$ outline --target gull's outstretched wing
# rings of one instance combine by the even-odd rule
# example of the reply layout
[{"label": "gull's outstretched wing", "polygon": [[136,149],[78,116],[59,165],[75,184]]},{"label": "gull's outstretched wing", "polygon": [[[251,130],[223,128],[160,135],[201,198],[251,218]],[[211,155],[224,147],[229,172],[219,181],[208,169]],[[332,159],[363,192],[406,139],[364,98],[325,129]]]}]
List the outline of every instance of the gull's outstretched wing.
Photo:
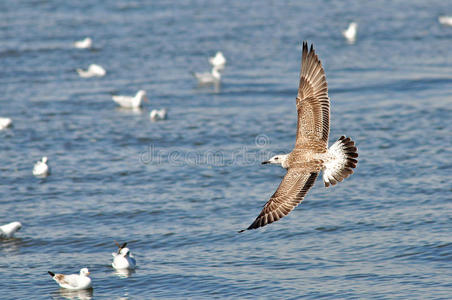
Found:
[{"label": "gull's outstretched wing", "polygon": [[301,168],[291,168],[284,177],[278,188],[264,207],[259,215],[251,225],[246,230],[258,228],[279,220],[281,218],[288,214],[301,202],[308,191],[314,183],[317,177],[318,173],[310,173]]},{"label": "gull's outstretched wing", "polygon": [[314,50],[312,44],[309,52],[307,43],[303,41],[302,62],[299,87],[296,103],[298,114],[298,120],[296,141],[295,148],[305,147],[313,143],[328,146],[329,124],[330,103],[328,95],[328,90],[325,73],[320,61]]}]

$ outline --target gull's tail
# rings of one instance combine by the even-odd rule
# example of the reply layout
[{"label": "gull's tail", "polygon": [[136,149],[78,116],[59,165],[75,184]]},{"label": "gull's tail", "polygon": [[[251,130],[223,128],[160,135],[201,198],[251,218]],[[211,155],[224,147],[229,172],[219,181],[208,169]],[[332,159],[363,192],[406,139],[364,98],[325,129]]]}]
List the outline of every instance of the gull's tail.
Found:
[{"label": "gull's tail", "polygon": [[325,168],[323,171],[323,178],[325,186],[335,185],[336,183],[341,181],[346,178],[353,173],[353,168],[355,168],[358,162],[356,158],[358,157],[357,149],[353,140],[348,137],[342,136],[328,149],[328,153],[334,158],[325,163]]}]

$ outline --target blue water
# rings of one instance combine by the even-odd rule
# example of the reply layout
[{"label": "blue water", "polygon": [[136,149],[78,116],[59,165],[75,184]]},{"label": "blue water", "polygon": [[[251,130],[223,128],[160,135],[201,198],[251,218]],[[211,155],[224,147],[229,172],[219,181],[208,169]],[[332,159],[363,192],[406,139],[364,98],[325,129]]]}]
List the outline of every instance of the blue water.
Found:
[{"label": "blue water", "polygon": [[[327,1],[167,1],[25,1],[5,0],[0,3],[0,116],[13,118],[14,126],[0,132],[0,224],[18,220],[24,224],[14,239],[0,240],[0,294],[2,299],[209,299],[214,298],[253,299],[446,299],[452,297],[452,190],[451,185],[452,159],[452,27],[440,26],[436,17],[452,13],[449,1]],[[275,153],[290,152],[294,142],[296,122],[295,101],[303,39],[313,42],[326,70],[331,100],[331,143],[344,133],[356,140],[360,158],[355,174],[335,187],[325,189],[320,178],[299,207],[282,220],[258,230],[237,234],[252,222],[278,185],[285,170],[259,164]],[[59,289],[46,272],[77,273],[82,266],[91,269],[94,290],[90,293],[69,293]],[[220,49],[228,60],[220,89],[198,87],[190,72],[208,70],[207,58]],[[128,243],[139,264],[135,272],[121,277],[110,267],[115,241]],[[150,100],[138,114],[117,109],[110,96],[114,94],[132,94],[144,88]],[[74,69],[86,67],[95,62],[108,70],[104,78],[80,79]],[[31,173],[34,162],[46,154],[53,174],[45,179],[36,179]],[[353,20],[359,23],[357,43],[347,45],[340,32]],[[168,121],[150,122],[150,109],[168,107]],[[94,50],[76,50],[71,43],[87,36],[93,37]]]}]

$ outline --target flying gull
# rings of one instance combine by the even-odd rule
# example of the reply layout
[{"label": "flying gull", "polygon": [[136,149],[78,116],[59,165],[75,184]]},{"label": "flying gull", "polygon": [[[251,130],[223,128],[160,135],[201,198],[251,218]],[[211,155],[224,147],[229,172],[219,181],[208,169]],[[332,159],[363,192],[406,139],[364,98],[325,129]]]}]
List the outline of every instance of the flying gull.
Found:
[{"label": "flying gull", "polygon": [[349,137],[342,136],[328,149],[328,143],[330,115],[330,104],[326,79],[324,69],[311,44],[309,52],[307,43],[303,41],[302,62],[300,80],[296,104],[298,115],[298,122],[295,146],[291,153],[277,155],[261,164],[279,164],[288,171],[279,186],[253,223],[246,229],[241,231],[258,228],[279,220],[290,213],[304,198],[308,191],[313,185],[320,171],[323,171],[323,180],[326,187],[336,184],[353,173],[352,169],[356,168],[358,153],[353,141]]}]

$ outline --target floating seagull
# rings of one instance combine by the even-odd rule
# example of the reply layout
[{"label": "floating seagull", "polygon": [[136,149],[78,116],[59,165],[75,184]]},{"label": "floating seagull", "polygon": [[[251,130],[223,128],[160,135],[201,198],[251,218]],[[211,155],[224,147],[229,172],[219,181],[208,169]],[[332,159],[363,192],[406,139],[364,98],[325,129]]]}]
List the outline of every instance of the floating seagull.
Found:
[{"label": "floating seagull", "polygon": [[439,23],[443,25],[452,26],[452,16],[442,16],[438,17],[438,19]]},{"label": "floating seagull", "polygon": [[75,274],[68,275],[58,274],[48,271],[48,272],[53,279],[63,288],[73,290],[79,290],[88,289],[92,287],[91,280],[88,276],[90,273],[88,269],[89,268],[82,268],[79,275]]},{"label": "floating seagull", "polygon": [[225,66],[226,62],[226,58],[224,56],[222,52],[218,51],[214,57],[210,57],[209,59],[209,63],[214,67],[215,67],[219,70],[223,70]]},{"label": "floating seagull", "polygon": [[199,84],[203,85],[212,84],[217,84],[220,82],[221,76],[220,72],[219,71],[216,67],[213,67],[210,73],[206,72],[207,73],[194,73],[194,75],[197,79],[199,83]]},{"label": "floating seagull", "polygon": [[161,109],[159,110],[155,109],[150,112],[150,117],[152,121],[165,120],[167,116],[167,110],[165,109]]},{"label": "floating seagull", "polygon": [[21,229],[22,225],[20,222],[14,221],[16,222],[13,222],[0,226],[0,237],[5,238],[9,238],[13,237],[14,233],[19,230]]},{"label": "floating seagull", "polygon": [[8,118],[6,118],[0,117],[0,130],[2,130],[11,126],[12,124],[12,119]]},{"label": "floating seagull", "polygon": [[349,138],[341,137],[328,149],[329,122],[330,104],[326,79],[323,67],[314,50],[312,44],[309,53],[307,43],[303,42],[301,75],[296,103],[298,115],[298,122],[295,146],[291,153],[276,155],[261,164],[280,164],[287,172],[275,193],[271,197],[255,220],[247,229],[255,229],[279,220],[291,212],[302,200],[314,183],[320,171],[323,171],[323,179],[326,187],[336,184],[353,173],[352,169],[356,167],[358,154],[353,141]]},{"label": "floating seagull", "polygon": [[41,160],[36,162],[33,169],[33,175],[39,177],[45,177],[49,175],[50,173],[50,169],[48,165],[47,164],[48,159],[45,155]]},{"label": "floating seagull", "polygon": [[86,37],[85,39],[78,41],[74,42],[74,47],[80,49],[84,49],[91,48],[92,46],[92,39],[90,37]]},{"label": "floating seagull", "polygon": [[348,27],[347,29],[342,32],[343,36],[346,38],[349,43],[354,43],[356,39],[357,31],[357,26],[358,26],[356,22],[351,22]]},{"label": "floating seagull", "polygon": [[84,78],[97,77],[102,77],[106,75],[106,71],[102,66],[95,64],[91,64],[87,70],[86,71],[79,68],[76,69],[76,70],[80,77]]},{"label": "floating seagull", "polygon": [[139,90],[134,97],[128,96],[124,96],[118,95],[112,96],[113,101],[114,101],[122,107],[125,108],[136,108],[134,109],[141,107],[142,101],[148,101],[147,97],[146,96],[146,91],[142,90]]},{"label": "floating seagull", "polygon": [[113,259],[114,257],[112,264],[113,268],[118,269],[131,269],[129,270],[135,269],[136,265],[136,261],[128,248],[126,248],[127,243],[123,243],[122,246],[115,242],[118,247],[118,251],[113,253],[112,252]]}]

